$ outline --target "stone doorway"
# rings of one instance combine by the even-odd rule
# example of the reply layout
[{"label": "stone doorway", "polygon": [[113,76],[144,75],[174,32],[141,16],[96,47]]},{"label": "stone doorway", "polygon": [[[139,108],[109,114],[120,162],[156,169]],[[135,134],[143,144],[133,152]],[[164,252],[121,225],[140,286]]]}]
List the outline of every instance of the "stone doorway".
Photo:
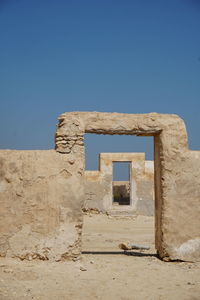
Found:
[{"label": "stone doorway", "polygon": [[130,195],[132,194],[131,191],[131,185],[130,180],[131,176],[130,171],[131,173],[130,162],[120,162],[116,161],[111,165],[113,166],[112,191],[113,206],[128,206],[131,204],[131,200]]},{"label": "stone doorway", "polygon": [[[145,160],[145,153],[138,153],[126,152],[120,153],[114,152],[116,153],[99,153],[99,166],[98,170],[92,171],[85,170],[85,188],[86,198],[84,207],[86,211],[97,211],[109,214],[132,215],[141,214],[139,215],[153,216],[155,211],[154,182],[154,162]],[[113,165],[118,164],[116,165],[126,164],[127,162],[130,168],[126,168],[126,177],[117,177],[113,168]],[[113,190],[115,190],[117,198],[116,201],[113,201]],[[120,199],[120,195],[126,198],[121,200],[121,204],[119,203]],[[123,169],[118,171],[122,173]]]},{"label": "stone doorway", "polygon": [[[89,133],[115,135],[116,134],[123,135],[154,136],[154,154],[155,176],[155,246],[160,258],[191,260],[199,256],[199,235],[198,226],[191,226],[191,220],[198,220],[198,210],[190,208],[198,206],[199,196],[199,151],[190,151],[188,148],[188,142],[186,129],[183,120],[176,115],[159,114],[155,113],[141,114],[107,113],[99,112],[74,112],[62,114],[59,118],[58,128],[56,134],[56,150],[61,153],[69,153],[69,164],[76,160],[76,165],[74,165],[74,180],[76,180],[76,184],[83,187],[78,197],[81,206],[84,202],[84,171],[85,161],[84,134]],[[192,191],[188,185],[193,187]],[[182,214],[177,214],[178,210]],[[198,192],[193,193],[194,189]],[[191,246],[189,249],[187,245]]]}]

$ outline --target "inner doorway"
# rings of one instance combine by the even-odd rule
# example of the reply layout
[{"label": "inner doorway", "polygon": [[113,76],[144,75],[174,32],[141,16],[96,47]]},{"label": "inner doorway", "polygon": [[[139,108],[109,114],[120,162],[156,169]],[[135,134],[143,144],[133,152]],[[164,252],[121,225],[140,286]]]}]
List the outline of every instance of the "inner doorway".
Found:
[{"label": "inner doorway", "polygon": [[113,204],[114,206],[123,205],[130,205],[131,200],[130,197],[130,191],[131,187],[130,182],[130,162],[113,162],[112,166],[113,168],[113,173],[112,171],[113,176],[112,183],[112,194]]}]

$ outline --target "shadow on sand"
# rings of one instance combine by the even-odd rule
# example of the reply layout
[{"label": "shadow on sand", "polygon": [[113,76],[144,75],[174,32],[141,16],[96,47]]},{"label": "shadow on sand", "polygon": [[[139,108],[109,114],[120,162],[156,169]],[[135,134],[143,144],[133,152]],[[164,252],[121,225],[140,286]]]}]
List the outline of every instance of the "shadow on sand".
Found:
[{"label": "shadow on sand", "polygon": [[126,255],[140,257],[154,257],[158,258],[157,254],[155,253],[148,253],[132,251],[82,251],[82,254],[86,254],[101,255]]}]

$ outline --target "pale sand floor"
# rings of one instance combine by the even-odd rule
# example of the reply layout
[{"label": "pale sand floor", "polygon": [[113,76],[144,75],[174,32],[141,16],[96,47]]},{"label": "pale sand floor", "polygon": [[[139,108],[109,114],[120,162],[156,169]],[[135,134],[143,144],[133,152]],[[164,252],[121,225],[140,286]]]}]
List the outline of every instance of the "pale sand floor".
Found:
[{"label": "pale sand floor", "polygon": [[[152,217],[138,217],[134,219],[128,218],[112,218],[102,215],[85,215],[84,220],[83,247],[84,254],[81,261],[75,262],[62,262],[52,263],[44,261],[19,261],[0,258],[0,300],[42,299],[57,300],[86,300],[99,299],[106,300],[110,299],[121,300],[200,300],[200,263],[169,262],[169,263],[160,261],[155,255],[154,242],[154,222]],[[118,248],[118,244],[125,241],[150,246],[150,250],[141,252],[137,251],[133,252],[133,255],[126,255]]]}]

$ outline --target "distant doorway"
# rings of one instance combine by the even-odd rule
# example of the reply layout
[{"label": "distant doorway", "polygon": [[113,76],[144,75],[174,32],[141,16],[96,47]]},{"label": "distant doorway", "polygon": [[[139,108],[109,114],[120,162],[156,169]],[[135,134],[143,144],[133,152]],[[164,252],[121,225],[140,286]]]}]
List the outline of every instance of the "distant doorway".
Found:
[{"label": "distant doorway", "polygon": [[130,180],[130,170],[131,170],[130,166],[130,162],[113,162],[113,170],[112,175],[113,173],[112,186],[112,195],[113,203],[112,201],[113,206],[124,205],[130,205],[130,187],[131,189]]}]

